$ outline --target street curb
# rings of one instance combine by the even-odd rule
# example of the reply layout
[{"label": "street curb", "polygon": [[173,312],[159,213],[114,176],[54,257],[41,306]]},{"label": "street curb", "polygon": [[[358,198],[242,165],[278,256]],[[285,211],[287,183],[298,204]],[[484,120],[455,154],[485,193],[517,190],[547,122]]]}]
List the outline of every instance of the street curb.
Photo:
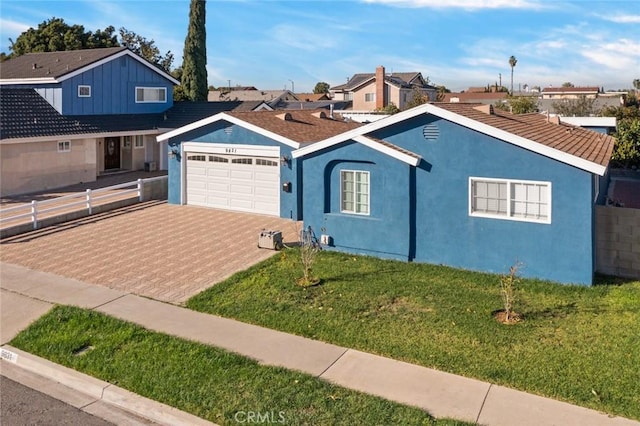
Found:
[{"label": "street curb", "polygon": [[2,362],[8,362],[26,370],[61,384],[95,399],[127,411],[162,425],[173,426],[215,426],[216,424],[162,403],[143,397],[124,389],[93,377],[26,352],[8,345],[2,345]]}]

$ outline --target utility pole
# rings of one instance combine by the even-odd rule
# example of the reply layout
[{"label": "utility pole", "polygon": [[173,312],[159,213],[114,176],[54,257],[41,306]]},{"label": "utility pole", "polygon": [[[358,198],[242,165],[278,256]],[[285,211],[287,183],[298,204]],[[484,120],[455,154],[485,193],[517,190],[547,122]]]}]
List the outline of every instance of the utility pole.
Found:
[{"label": "utility pole", "polygon": [[501,77],[501,73],[499,73],[499,83],[501,89],[502,86]]},{"label": "utility pole", "polygon": [[289,79],[288,82],[289,80],[292,84],[292,87],[291,92],[294,93],[295,93],[294,85],[294,81]]}]

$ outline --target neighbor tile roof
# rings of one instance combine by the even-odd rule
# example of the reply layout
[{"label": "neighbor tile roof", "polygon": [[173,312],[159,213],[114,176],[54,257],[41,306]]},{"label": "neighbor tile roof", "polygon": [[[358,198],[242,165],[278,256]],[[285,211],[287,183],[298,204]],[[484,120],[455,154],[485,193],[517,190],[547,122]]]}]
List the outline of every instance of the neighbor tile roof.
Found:
[{"label": "neighbor tile roof", "polygon": [[[322,110],[283,111],[265,111],[243,112],[232,111],[227,113],[229,115],[296,142],[305,143],[316,142],[334,136],[362,125],[361,123],[328,118],[326,111]],[[321,112],[326,114],[327,118],[318,118],[312,114]],[[285,120],[279,117],[289,113],[291,120]]]},{"label": "neighbor tile roof", "polygon": [[556,124],[548,120],[545,115],[536,113],[518,115],[492,108],[493,113],[489,114],[476,108],[482,104],[446,103],[434,103],[435,106],[510,133],[563,152],[606,167],[610,160],[614,144],[614,138],[607,135],[567,124]]},{"label": "neighbor tile roof", "polygon": [[575,93],[590,92],[588,93],[595,92],[599,92],[599,87],[546,87],[542,89],[542,93],[551,93],[549,92],[558,93]]},{"label": "neighbor tile roof", "polygon": [[175,129],[216,114],[221,112],[232,111],[252,111],[264,103],[264,101],[231,101],[209,102],[201,102],[181,101],[174,103],[173,107],[165,112],[161,123],[159,123],[159,127],[166,128]]},{"label": "neighbor tile roof", "polygon": [[237,90],[233,89],[230,91],[213,90],[208,92],[208,101],[262,101],[269,102],[280,99],[287,100],[299,100],[294,94],[287,90]]},{"label": "neighbor tile roof", "polygon": [[[347,83],[340,85],[331,87],[332,90],[350,90],[361,85],[367,81],[375,78],[375,73],[359,73],[352,76]],[[386,81],[395,85],[408,84],[420,74],[419,72],[401,72],[397,73],[385,73],[385,79]]]},{"label": "neighbor tile roof", "polygon": [[32,138],[54,136],[66,136],[86,134],[107,133],[156,129],[161,120],[161,114],[124,114],[68,116],[63,116],[33,89],[23,89],[3,88],[0,92],[0,139]]},{"label": "neighbor tile roof", "polygon": [[95,132],[99,129],[92,124],[81,123],[74,119],[60,115],[52,106],[33,89],[9,89],[1,88],[0,93],[0,139],[69,135]]},{"label": "neighbor tile roof", "polygon": [[281,102],[278,106],[278,110],[311,110],[322,109],[329,110],[332,104],[335,110],[344,110],[350,108],[352,105],[352,101],[345,101],[341,100],[337,101],[333,100],[323,100],[321,101],[295,101]]},{"label": "neighbor tile roof", "polygon": [[475,102],[485,103],[488,101],[496,101],[501,100],[506,98],[508,94],[505,92],[470,92],[452,93],[445,93],[442,102],[452,102],[451,98],[455,98],[459,99],[455,102],[477,103]]},{"label": "neighbor tile roof", "polygon": [[103,48],[53,52],[29,53],[16,57],[10,59],[2,63],[0,67],[0,79],[52,78],[58,78],[79,69],[127,49],[126,47],[114,47],[112,48]]},{"label": "neighbor tile roof", "polygon": [[61,114],[33,89],[1,88],[0,93],[0,139],[28,138],[50,136],[70,136],[70,135],[152,130],[160,128],[173,129],[216,114],[221,112],[233,110],[242,111],[251,111],[263,103],[262,101],[248,102],[176,102],[173,107],[163,113],[145,114],[122,114],[65,116]]}]

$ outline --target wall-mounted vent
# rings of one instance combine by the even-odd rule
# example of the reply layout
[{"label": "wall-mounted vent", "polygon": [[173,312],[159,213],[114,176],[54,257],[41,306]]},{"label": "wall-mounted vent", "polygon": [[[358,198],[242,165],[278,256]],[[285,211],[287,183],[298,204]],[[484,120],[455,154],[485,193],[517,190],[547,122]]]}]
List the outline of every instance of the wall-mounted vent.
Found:
[{"label": "wall-mounted vent", "polygon": [[428,124],[423,127],[423,136],[426,140],[431,141],[437,140],[439,136],[439,129],[437,125],[435,124]]},{"label": "wall-mounted vent", "polygon": [[234,126],[232,125],[230,125],[224,128],[224,133],[228,135],[229,135],[233,132],[233,128]]}]

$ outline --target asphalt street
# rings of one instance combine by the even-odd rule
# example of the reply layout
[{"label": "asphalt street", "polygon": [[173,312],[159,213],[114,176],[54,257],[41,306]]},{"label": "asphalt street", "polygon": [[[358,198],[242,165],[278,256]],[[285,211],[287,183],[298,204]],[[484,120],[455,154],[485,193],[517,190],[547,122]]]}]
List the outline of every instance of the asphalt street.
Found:
[{"label": "asphalt street", "polygon": [[110,426],[114,424],[108,422],[40,392],[25,386],[6,377],[0,375],[0,423],[4,426],[48,425],[65,426]]}]

